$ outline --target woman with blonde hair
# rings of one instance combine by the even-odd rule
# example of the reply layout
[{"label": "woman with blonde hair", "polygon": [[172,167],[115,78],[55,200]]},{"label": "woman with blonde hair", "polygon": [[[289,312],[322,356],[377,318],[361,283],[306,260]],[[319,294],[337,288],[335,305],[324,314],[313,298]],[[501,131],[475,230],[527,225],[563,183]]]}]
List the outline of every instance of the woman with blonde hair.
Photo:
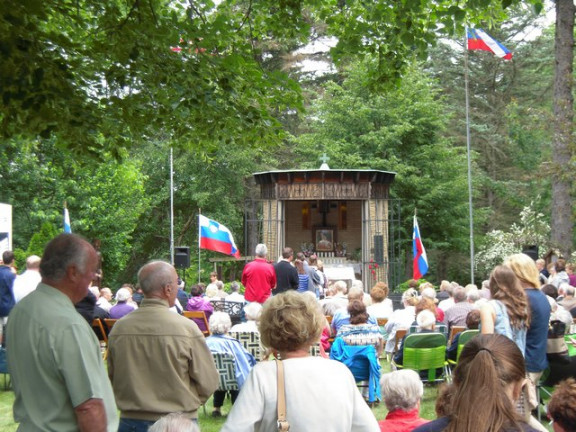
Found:
[{"label": "woman with blonde hair", "polygon": [[404,306],[404,309],[398,309],[393,312],[385,326],[385,330],[388,336],[387,342],[385,348],[388,357],[391,357],[395,349],[396,341],[396,331],[399,329],[404,329],[408,330],[415,319],[416,314],[415,311],[415,306],[418,301],[418,292],[413,288],[409,288],[402,294],[402,302]]},{"label": "woman with blonde hair", "polygon": [[[544,370],[548,367],[547,352],[547,339],[551,308],[546,296],[540,291],[539,272],[534,261],[528,256],[524,254],[515,254],[505,260],[504,265],[511,269],[519,280],[528,300],[530,319],[530,325],[526,334],[525,361],[529,379],[529,383],[526,387],[526,404],[525,410],[528,416],[531,409],[537,405],[535,383],[537,383]],[[531,424],[536,427],[535,419],[530,418]]]},{"label": "woman with blonde hair", "polygon": [[497,333],[503,335],[514,341],[518,346],[524,356],[526,341],[526,332],[530,322],[527,297],[522,288],[519,281],[514,273],[509,267],[503,266],[497,266],[492,272],[490,276],[489,284],[491,295],[491,300],[487,303],[483,305],[480,311],[481,315],[481,334],[488,334]]},{"label": "woman with blonde hair", "polygon": [[516,344],[506,337],[498,334],[486,334],[474,337],[465,345],[453,374],[453,382],[447,403],[443,408],[447,415],[417,428],[413,432],[459,432],[463,431],[486,432],[532,432],[537,431],[525,423],[516,411],[515,404],[520,395],[526,372],[522,354]]},{"label": "woman with blonde hair", "polygon": [[[325,319],[315,299],[291,290],[270,298],[264,303],[260,323],[261,342],[282,362],[284,373],[283,381],[286,404],[286,417],[292,431],[316,431],[327,430],[335,432],[354,431],[379,431],[377,421],[360,394],[350,370],[343,364],[333,360],[310,356],[310,347],[319,341]],[[277,361],[265,361],[257,364],[252,370],[223,427],[221,432],[253,432],[278,430],[277,401],[278,386]]]}]

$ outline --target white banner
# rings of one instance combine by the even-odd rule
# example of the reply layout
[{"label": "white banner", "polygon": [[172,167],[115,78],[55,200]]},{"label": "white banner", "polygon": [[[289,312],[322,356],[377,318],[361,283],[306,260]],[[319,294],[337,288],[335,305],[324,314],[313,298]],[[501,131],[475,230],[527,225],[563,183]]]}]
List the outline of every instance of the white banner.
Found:
[{"label": "white banner", "polygon": [[0,203],[0,254],[7,250],[12,250],[12,205]]}]

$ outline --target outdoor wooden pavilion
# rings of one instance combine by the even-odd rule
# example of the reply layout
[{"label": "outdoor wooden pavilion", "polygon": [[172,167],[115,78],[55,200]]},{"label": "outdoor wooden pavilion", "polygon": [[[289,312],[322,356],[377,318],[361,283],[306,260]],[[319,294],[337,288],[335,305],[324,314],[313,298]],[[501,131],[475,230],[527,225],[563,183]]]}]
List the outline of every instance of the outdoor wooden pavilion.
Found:
[{"label": "outdoor wooden pavilion", "polygon": [[252,255],[256,244],[262,242],[269,247],[269,259],[274,260],[280,258],[283,247],[288,246],[293,248],[295,252],[316,253],[324,263],[326,267],[352,267],[357,278],[362,280],[367,291],[375,281],[389,282],[392,246],[394,236],[391,232],[392,225],[397,224],[399,215],[392,207],[389,194],[396,173],[376,170],[330,169],[325,162],[319,170],[289,170],[260,172],[252,175],[259,190],[259,195],[249,200],[246,213],[245,233],[246,255]]}]

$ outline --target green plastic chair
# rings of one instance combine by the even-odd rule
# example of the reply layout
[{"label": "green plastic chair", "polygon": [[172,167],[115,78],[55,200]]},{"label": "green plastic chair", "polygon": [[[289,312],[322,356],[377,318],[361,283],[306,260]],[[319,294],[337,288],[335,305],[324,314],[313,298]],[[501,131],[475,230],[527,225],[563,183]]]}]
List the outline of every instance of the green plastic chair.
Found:
[{"label": "green plastic chair", "polygon": [[[449,378],[447,363],[445,359],[447,342],[445,334],[439,333],[417,333],[408,335],[405,340],[403,347],[403,365],[396,365],[399,368],[411,369],[417,371],[427,371],[427,379],[422,380],[429,382],[443,381]],[[436,377],[436,369],[442,369],[444,373],[442,377]]]},{"label": "green plastic chair", "polygon": [[475,330],[467,330],[462,332],[459,337],[458,342],[457,357],[457,361],[458,361],[461,354],[463,348],[466,343],[478,334],[479,334],[479,330],[477,329],[473,329]]}]

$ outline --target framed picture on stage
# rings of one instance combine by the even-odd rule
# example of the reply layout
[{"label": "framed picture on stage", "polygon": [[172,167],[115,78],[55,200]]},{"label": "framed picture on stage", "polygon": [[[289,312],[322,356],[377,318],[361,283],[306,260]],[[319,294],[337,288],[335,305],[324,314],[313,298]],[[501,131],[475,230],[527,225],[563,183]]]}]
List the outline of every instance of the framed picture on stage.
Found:
[{"label": "framed picture on stage", "polygon": [[315,250],[318,252],[334,252],[335,233],[335,229],[332,227],[319,227],[314,229],[314,236],[313,240],[315,244]]}]

